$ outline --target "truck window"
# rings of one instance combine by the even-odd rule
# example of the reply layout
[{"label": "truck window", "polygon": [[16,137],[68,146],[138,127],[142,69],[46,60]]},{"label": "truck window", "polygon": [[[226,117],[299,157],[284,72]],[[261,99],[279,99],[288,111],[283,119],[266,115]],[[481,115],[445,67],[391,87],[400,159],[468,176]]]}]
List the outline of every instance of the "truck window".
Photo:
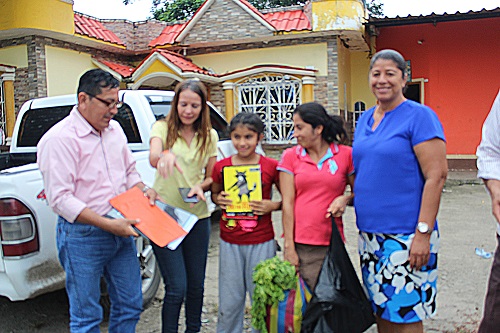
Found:
[{"label": "truck window", "polygon": [[124,104],[121,108],[118,109],[118,113],[112,118],[117,121],[125,132],[127,139],[129,143],[142,143],[141,139],[137,124],[132,110],[128,104]]},{"label": "truck window", "polygon": [[[41,138],[50,128],[69,114],[73,107],[73,105],[69,105],[65,106],[51,107],[46,108],[32,109],[28,110],[23,116],[20,126],[17,145],[20,147],[32,147],[36,146]],[[127,137],[129,143],[141,143],[141,138],[135,118],[129,105],[124,104],[118,111],[114,118],[122,127]]]},{"label": "truck window", "polygon": [[150,106],[157,121],[158,120],[165,118],[166,116],[170,111],[171,107],[171,103],[169,102],[150,102]]},{"label": "truck window", "polygon": [[154,95],[148,95],[144,97],[148,100],[148,102],[150,105],[156,120],[159,120],[165,118],[168,113],[170,112],[171,108],[171,106],[172,96]]},{"label": "truck window", "polygon": [[73,105],[69,105],[65,106],[61,106],[39,109],[33,109],[29,110],[24,114],[20,125],[17,145],[20,147],[32,147],[36,146],[42,136],[55,124],[68,115],[73,107]]},{"label": "truck window", "polygon": [[226,120],[222,118],[219,114],[210,107],[210,118],[212,127],[217,131],[219,138],[219,140],[222,140],[229,139],[229,135],[227,133],[227,124]]},{"label": "truck window", "polygon": [[[159,95],[149,95],[145,96],[149,103],[156,119],[157,120],[164,119],[171,109],[171,104],[173,96]],[[210,112],[210,116],[212,127],[216,130],[218,134],[220,139],[228,139],[229,137],[227,134],[227,123],[225,119],[209,104]]]}]

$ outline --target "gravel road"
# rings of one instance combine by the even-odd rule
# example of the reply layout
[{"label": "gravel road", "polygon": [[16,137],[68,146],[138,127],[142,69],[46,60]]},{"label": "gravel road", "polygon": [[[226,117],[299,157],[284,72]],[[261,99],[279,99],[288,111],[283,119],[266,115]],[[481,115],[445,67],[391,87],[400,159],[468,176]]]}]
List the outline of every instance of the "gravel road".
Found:
[{"label": "gravel road", "polygon": [[[476,331],[481,314],[487,280],[492,259],[483,259],[475,254],[475,247],[483,248],[487,251],[494,251],[496,245],[495,234],[495,224],[491,215],[489,198],[482,185],[462,185],[460,186],[447,186],[443,194],[439,218],[441,234],[441,249],[439,253],[438,313],[434,319],[426,321],[424,325],[427,332],[468,333]],[[0,333],[9,332],[38,332],[57,333],[68,332],[68,307],[65,291],[61,290],[22,302],[11,302],[7,299],[0,297]],[[212,237],[209,253],[202,332],[215,332],[217,312],[217,294],[218,231],[217,224],[213,224]],[[160,288],[154,301],[143,313],[137,329],[141,333],[160,332],[161,301],[164,288]],[[359,264],[356,251],[357,243],[357,232],[355,226],[353,209],[349,208],[345,216],[347,247],[356,268]],[[276,234],[280,235],[280,213],[275,213]],[[105,322],[101,326],[103,332],[107,332]],[[377,332],[373,327],[369,332]],[[183,331],[182,323],[179,332]]]}]

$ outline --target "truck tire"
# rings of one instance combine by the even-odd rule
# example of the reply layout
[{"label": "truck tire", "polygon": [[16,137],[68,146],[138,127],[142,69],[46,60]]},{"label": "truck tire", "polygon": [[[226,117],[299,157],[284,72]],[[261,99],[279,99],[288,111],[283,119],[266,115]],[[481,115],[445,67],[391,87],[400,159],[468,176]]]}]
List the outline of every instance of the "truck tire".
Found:
[{"label": "truck tire", "polygon": [[140,263],[142,282],[143,306],[144,308],[151,303],[155,296],[159,287],[161,276],[160,270],[153,252],[153,249],[150,241],[146,237],[138,236],[136,240],[137,255]]},{"label": "truck tire", "polygon": [[[139,260],[142,283],[143,305],[144,310],[153,300],[158,290],[161,278],[161,274],[153,252],[152,246],[149,240],[139,235],[136,239],[137,256]],[[100,302],[103,308],[105,318],[108,318],[110,309],[110,301],[105,280],[103,277],[101,280],[101,298]]]}]

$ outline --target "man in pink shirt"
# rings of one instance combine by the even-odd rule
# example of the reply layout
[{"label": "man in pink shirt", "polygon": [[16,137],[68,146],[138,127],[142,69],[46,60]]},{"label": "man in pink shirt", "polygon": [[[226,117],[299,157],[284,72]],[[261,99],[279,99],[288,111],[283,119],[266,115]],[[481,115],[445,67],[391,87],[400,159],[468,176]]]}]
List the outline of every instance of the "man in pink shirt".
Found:
[{"label": "man in pink shirt", "polygon": [[112,75],[99,69],[92,69],[83,74],[79,81],[78,102],[69,115],[51,128],[41,139],[38,145],[38,162],[42,175],[49,205],[59,216],[57,228],[57,243],[60,261],[66,273],[66,287],[70,305],[70,332],[98,332],[103,317],[100,303],[100,280],[103,275],[106,279],[111,303],[109,332],[130,333],[134,332],[142,310],[141,276],[133,237],[138,236],[132,226],[137,221],[125,219],[111,219],[104,216],[112,209],[109,199],[135,186],[142,190],[154,205],[157,193],[143,184],[135,166],[135,162],[127,144],[126,136],[118,123],[112,119],[122,104],[118,99],[119,83]]}]

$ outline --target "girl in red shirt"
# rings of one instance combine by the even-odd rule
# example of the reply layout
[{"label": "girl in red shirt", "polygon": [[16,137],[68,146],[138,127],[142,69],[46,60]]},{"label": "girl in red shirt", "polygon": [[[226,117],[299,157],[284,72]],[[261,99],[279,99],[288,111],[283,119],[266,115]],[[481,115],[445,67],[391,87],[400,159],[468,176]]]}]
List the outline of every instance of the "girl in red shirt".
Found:
[{"label": "girl in red shirt", "polygon": [[223,168],[228,166],[249,165],[260,165],[262,189],[262,200],[250,200],[249,204],[253,214],[257,216],[257,219],[233,219],[222,216],[220,222],[219,276],[219,306],[217,332],[242,332],[246,295],[247,291],[252,296],[254,289],[252,277],[254,267],[261,261],[274,257],[276,252],[276,246],[271,218],[271,212],[280,209],[282,203],[271,201],[272,185],[278,185],[277,161],[261,155],[255,151],[259,141],[263,139],[264,125],[257,114],[243,112],[236,115],[231,121],[229,126],[230,136],[237,153],[216,163],[212,173],[213,181],[211,189],[213,202],[217,204],[224,210],[233,203],[224,188]]}]

